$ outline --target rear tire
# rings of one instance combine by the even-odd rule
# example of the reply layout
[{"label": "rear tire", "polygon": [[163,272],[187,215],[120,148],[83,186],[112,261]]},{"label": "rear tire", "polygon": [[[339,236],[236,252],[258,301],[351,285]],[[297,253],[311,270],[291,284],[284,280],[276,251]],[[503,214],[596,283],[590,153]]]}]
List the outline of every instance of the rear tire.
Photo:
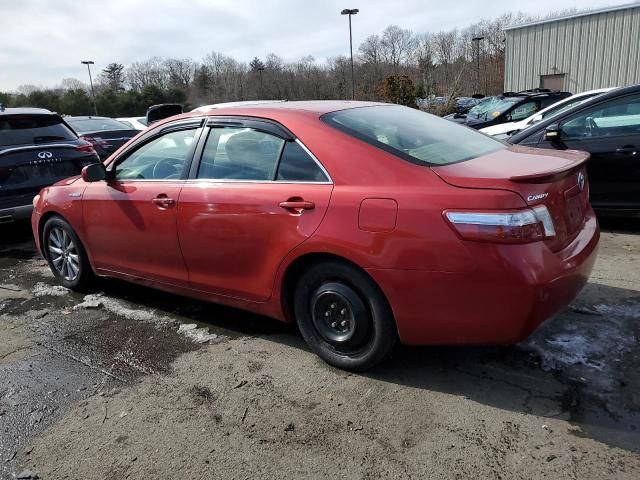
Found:
[{"label": "rear tire", "polygon": [[72,290],[82,292],[86,291],[94,279],[94,275],[85,250],[78,237],[69,223],[59,217],[51,217],[45,224],[43,230],[43,251],[50,268],[57,280],[64,286]]},{"label": "rear tire", "polygon": [[372,279],[364,272],[356,267],[340,261],[329,261],[312,265],[299,278],[294,300],[294,311],[296,320],[303,337],[312,350],[326,362],[338,368],[353,371],[363,371],[371,368],[389,356],[397,340],[397,332],[393,315],[387,301],[382,292]]}]

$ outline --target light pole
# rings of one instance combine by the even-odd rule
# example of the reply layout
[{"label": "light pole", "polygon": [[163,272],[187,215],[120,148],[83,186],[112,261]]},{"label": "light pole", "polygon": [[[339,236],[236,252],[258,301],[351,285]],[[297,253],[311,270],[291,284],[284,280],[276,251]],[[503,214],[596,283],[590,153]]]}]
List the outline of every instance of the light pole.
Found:
[{"label": "light pole", "polygon": [[485,38],[482,36],[476,36],[472,38],[472,41],[476,43],[477,66],[476,86],[477,90],[476,93],[480,93],[480,42]]},{"label": "light pole", "polygon": [[352,99],[355,100],[355,90],[354,67],[353,57],[352,38],[352,31],[351,16],[357,14],[359,11],[359,9],[344,9],[341,11],[341,15],[348,15],[349,21],[350,50],[351,64],[351,69],[352,91]]},{"label": "light pole", "polygon": [[264,97],[263,82],[263,72],[265,69],[266,68],[262,66],[258,66],[257,69],[259,73],[260,83],[260,99],[263,99]]},{"label": "light pole", "polygon": [[92,99],[94,107],[94,112],[96,116],[98,115],[97,108],[92,80],[90,69],[90,65],[94,65],[94,62],[90,60],[84,60],[86,61],[81,61],[81,64],[83,64],[87,65],[88,72],[89,76],[90,84]]}]

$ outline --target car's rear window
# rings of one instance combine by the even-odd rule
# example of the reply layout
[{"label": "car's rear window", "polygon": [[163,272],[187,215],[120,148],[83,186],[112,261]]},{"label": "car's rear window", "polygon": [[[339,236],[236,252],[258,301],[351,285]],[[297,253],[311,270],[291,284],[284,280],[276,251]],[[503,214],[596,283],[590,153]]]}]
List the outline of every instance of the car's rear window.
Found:
[{"label": "car's rear window", "polygon": [[415,109],[394,105],[379,105],[338,111],[323,115],[321,120],[348,134],[414,163],[430,165],[445,165],[460,162],[506,148],[504,144],[476,131]]},{"label": "car's rear window", "polygon": [[80,134],[89,132],[121,130],[126,129],[131,129],[131,127],[119,121],[107,118],[100,119],[96,118],[88,119],[77,119],[67,118],[67,122]]},{"label": "car's rear window", "polygon": [[73,140],[77,138],[74,132],[69,129],[62,121],[60,117],[53,115],[23,114],[18,114],[14,115],[4,115],[0,116],[0,147],[28,145],[52,142]]}]

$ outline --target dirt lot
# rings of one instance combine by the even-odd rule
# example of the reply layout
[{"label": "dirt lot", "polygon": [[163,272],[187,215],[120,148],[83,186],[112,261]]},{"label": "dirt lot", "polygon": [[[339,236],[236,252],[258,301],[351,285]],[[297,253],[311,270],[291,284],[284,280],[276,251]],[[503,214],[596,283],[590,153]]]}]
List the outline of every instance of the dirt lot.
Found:
[{"label": "dirt lot", "polygon": [[309,352],[295,331],[265,318],[116,282],[101,282],[99,293],[85,297],[56,286],[44,262],[35,255],[27,228],[2,228],[0,260],[0,478],[36,475],[43,479],[200,478],[480,478],[487,479],[590,478],[640,479],[640,223],[610,222],[605,225],[599,259],[590,283],[571,307],[538,330],[526,343],[507,348],[399,348],[389,362],[367,375],[348,374],[328,367]]}]

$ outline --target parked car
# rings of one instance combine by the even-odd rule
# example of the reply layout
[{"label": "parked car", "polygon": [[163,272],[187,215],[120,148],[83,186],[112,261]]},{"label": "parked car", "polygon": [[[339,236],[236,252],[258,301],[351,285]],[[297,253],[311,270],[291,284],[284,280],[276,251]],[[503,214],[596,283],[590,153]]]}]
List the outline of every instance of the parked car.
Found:
[{"label": "parked car", "polygon": [[116,120],[126,125],[132,129],[140,130],[145,130],[148,126],[146,117],[119,117],[121,118],[116,118]]},{"label": "parked car", "polygon": [[590,98],[612,90],[612,88],[604,88],[602,89],[592,90],[573,95],[557,102],[546,108],[545,108],[521,121],[504,123],[488,127],[481,129],[482,132],[503,140],[535,123],[553,115],[558,114]]},{"label": "parked car", "polygon": [[470,110],[466,115],[456,113],[443,117],[448,120],[477,129],[508,122],[520,121],[555,103],[572,95],[568,92],[554,92],[544,89],[535,89],[518,92],[506,92],[499,96],[488,97]]},{"label": "parked car", "polygon": [[108,156],[140,132],[140,131],[110,117],[86,116],[65,117],[65,121],[74,129],[81,138],[91,143],[98,154],[101,160],[105,160]]},{"label": "parked car", "polygon": [[456,100],[456,112],[459,114],[466,114],[468,111],[479,103],[483,97],[476,98],[474,97],[458,97]]},{"label": "parked car", "polygon": [[640,84],[631,87],[619,88],[592,98],[569,109],[537,123],[511,137],[508,141],[514,144],[547,149],[567,151],[582,150],[592,154],[587,166],[591,186],[590,197],[593,207],[603,212],[630,213],[640,213]]},{"label": "parked car", "polygon": [[31,215],[33,199],[40,189],[67,177],[78,175],[82,167],[98,161],[97,155],[91,144],[79,138],[60,116],[45,109],[31,108],[4,108],[0,106],[0,224],[27,218]]},{"label": "parked car", "polygon": [[70,289],[84,289],[93,275],[117,277],[173,292],[235,306],[297,324],[311,349],[332,365],[351,370],[367,369],[387,357],[397,339],[406,344],[508,344],[526,337],[541,322],[566,306],[586,283],[595,259],[599,230],[587,196],[583,152],[559,152],[512,147],[482,134],[412,108],[371,102],[321,101],[279,103],[191,112],[156,123],[102,165],[85,167],[79,179],[44,189],[38,197],[32,223],[36,243],[59,282]]}]

